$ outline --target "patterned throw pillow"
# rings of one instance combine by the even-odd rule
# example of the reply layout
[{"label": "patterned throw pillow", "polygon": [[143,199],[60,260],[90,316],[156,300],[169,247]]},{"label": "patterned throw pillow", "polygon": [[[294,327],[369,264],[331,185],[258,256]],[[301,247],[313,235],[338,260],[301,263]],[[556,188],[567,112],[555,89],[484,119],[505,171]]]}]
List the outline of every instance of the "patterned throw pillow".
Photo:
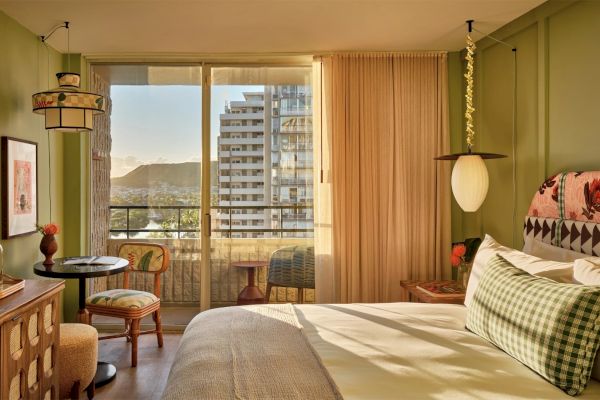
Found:
[{"label": "patterned throw pillow", "polygon": [[600,287],[558,283],[545,278],[536,277],[512,265],[498,254],[490,259],[467,313],[466,328],[489,341],[542,376],[550,382],[570,395],[576,395],[582,392],[590,378],[591,370],[597,350],[600,345]]}]

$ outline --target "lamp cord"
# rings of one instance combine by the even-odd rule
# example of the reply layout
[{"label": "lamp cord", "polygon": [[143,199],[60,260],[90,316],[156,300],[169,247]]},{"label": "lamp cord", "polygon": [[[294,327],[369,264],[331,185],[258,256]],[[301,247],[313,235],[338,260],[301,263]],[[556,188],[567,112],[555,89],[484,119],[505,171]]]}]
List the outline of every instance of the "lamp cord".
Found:
[{"label": "lamp cord", "polygon": [[[46,130],[47,132],[48,161],[48,187],[49,209],[49,221],[47,222],[52,222],[52,185],[51,162],[51,149],[50,130]],[[47,68],[46,72],[47,78],[47,90],[50,90],[50,70],[49,66],[50,62],[50,56],[48,47],[46,41],[42,40],[42,42],[46,48],[47,60]]]},{"label": "lamp cord", "polygon": [[516,244],[517,214],[517,190],[516,186],[517,172],[516,154],[517,140],[516,134],[517,128],[517,52],[516,48],[512,48],[513,56],[513,98],[512,133],[512,173],[513,195],[512,226],[513,224],[513,248]]}]

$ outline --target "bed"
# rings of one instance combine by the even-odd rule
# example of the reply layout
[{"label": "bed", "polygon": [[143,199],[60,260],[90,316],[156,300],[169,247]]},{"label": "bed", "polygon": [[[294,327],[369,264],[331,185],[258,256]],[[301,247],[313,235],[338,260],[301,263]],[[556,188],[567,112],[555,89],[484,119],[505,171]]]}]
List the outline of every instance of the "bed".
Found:
[{"label": "bed", "polygon": [[[196,316],[186,329],[169,376],[163,399],[397,399],[567,399],[572,398],[521,363],[489,342],[465,329],[466,307],[462,305],[403,303],[374,304],[299,305],[281,304],[235,307],[207,311]],[[554,214],[552,199],[559,187],[576,179],[575,172],[548,179],[536,194],[525,223],[525,236],[534,236],[547,243],[596,256],[596,243],[590,246],[577,235],[571,234],[574,225],[580,231],[584,224],[597,224],[595,212],[586,221],[566,220],[571,206],[579,213],[582,200],[573,195],[563,196],[562,210]],[[580,399],[600,399],[600,382],[591,379]],[[577,186],[585,197],[590,190]]]}]

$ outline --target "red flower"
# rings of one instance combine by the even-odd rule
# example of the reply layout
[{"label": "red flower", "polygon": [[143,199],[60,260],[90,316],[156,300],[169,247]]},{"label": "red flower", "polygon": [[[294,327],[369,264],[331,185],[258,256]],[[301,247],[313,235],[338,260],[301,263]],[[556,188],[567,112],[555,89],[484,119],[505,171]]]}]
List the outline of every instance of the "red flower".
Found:
[{"label": "red flower", "polygon": [[458,244],[453,247],[452,252],[453,255],[459,257],[463,257],[466,253],[466,248],[464,244]]},{"label": "red flower", "polygon": [[132,253],[128,253],[128,258],[129,264],[132,268],[135,263],[135,255]]},{"label": "red flower", "polygon": [[451,263],[453,267],[457,267],[461,265],[462,261],[462,258],[453,254],[452,254],[450,258]]},{"label": "red flower", "polygon": [[61,231],[60,230],[59,226],[55,223],[50,223],[42,226],[38,226],[38,231],[44,235],[53,235],[57,234]]}]

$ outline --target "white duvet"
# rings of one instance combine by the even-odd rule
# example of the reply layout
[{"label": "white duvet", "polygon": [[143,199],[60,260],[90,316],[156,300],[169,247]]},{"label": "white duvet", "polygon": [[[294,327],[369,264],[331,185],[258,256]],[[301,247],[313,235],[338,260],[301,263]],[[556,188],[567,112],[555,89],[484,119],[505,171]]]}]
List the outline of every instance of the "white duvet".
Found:
[{"label": "white duvet", "polygon": [[[492,400],[515,399],[574,399],[549,383],[525,366],[488,342],[465,330],[466,308],[461,305],[402,303],[380,304],[322,305],[301,305],[295,307],[299,319],[309,340],[337,385],[345,399],[415,399],[420,400],[481,399]],[[586,389],[577,399],[600,399],[600,382],[591,380]]]}]

